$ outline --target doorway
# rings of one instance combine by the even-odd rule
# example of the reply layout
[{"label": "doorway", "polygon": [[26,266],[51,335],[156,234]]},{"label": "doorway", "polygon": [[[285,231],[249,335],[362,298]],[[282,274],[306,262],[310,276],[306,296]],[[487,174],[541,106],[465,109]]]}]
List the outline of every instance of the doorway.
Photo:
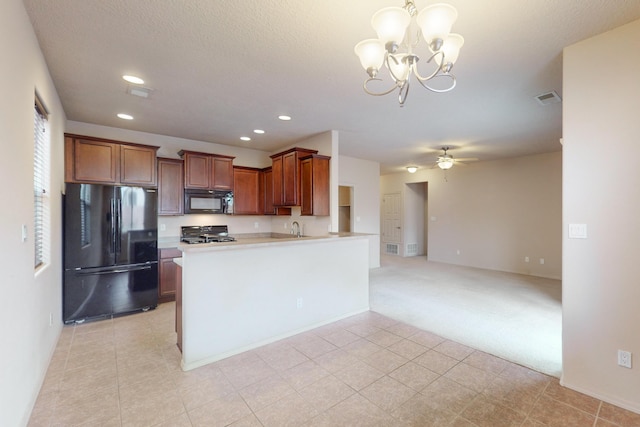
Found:
[{"label": "doorway", "polygon": [[339,232],[353,232],[353,212],[352,208],[353,202],[353,187],[349,186],[339,186]]}]

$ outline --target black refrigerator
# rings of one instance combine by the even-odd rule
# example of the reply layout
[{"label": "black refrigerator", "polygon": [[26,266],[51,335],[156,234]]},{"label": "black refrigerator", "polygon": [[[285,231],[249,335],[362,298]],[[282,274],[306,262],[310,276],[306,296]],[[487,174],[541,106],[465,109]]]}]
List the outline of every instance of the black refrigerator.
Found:
[{"label": "black refrigerator", "polygon": [[64,197],[64,236],[63,321],[68,324],[110,317],[155,308],[157,304],[158,270],[157,239],[157,190],[148,188],[86,184],[66,184],[66,193]]}]

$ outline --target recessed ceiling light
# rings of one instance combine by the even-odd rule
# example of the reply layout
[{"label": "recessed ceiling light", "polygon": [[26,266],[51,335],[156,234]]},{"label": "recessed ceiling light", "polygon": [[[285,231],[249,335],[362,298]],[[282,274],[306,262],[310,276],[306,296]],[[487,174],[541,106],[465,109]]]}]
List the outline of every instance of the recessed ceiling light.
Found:
[{"label": "recessed ceiling light", "polygon": [[239,138],[243,141],[251,141],[251,138],[249,137],[244,136]]},{"label": "recessed ceiling light", "polygon": [[129,114],[120,113],[116,115],[121,119],[128,120],[133,120],[133,116],[129,115]]},{"label": "recessed ceiling light", "polygon": [[144,84],[144,80],[138,77],[130,75],[123,75],[122,78],[126,81],[135,84]]},{"label": "recessed ceiling light", "polygon": [[259,129],[255,129],[253,132],[257,134],[263,134],[266,132],[263,130]]},{"label": "recessed ceiling light", "polygon": [[279,119],[284,121],[288,121],[291,120],[291,117],[286,115],[282,115],[278,116]]}]

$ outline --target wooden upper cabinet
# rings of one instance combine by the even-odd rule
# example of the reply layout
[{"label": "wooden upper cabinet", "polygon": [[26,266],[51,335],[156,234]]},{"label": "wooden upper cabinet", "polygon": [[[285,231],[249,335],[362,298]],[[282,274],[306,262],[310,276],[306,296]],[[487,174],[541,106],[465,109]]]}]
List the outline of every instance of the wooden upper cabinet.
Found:
[{"label": "wooden upper cabinet", "polygon": [[260,185],[261,173],[259,169],[244,167],[234,167],[233,175],[234,179],[233,188],[234,186],[234,214],[262,215],[264,211],[260,202]]},{"label": "wooden upper cabinet", "polygon": [[274,206],[300,206],[300,158],[312,154],[316,154],[318,150],[313,150],[298,148],[291,149],[271,156],[272,160],[273,186],[273,200]]},{"label": "wooden upper cabinet", "polygon": [[210,189],[210,156],[205,154],[185,152],[183,156],[184,164],[184,184],[185,188],[200,189]]},{"label": "wooden upper cabinet", "polygon": [[154,186],[157,184],[156,149],[150,149],[145,147],[126,145],[120,145],[120,182],[126,184],[148,186]]},{"label": "wooden upper cabinet", "polygon": [[300,197],[301,207],[301,215],[328,216],[330,213],[330,176],[329,171],[330,161],[330,157],[314,154],[301,159],[300,163],[301,177]]},{"label": "wooden upper cabinet", "polygon": [[274,206],[274,183],[272,166],[261,170],[260,187],[260,192],[259,192],[262,209],[264,215],[282,215],[291,216],[291,208],[280,206],[278,207]]},{"label": "wooden upper cabinet", "polygon": [[136,185],[140,186],[153,187],[157,186],[156,169],[156,152],[158,147],[149,146],[75,135],[65,135],[65,182]]},{"label": "wooden upper cabinet", "polygon": [[208,189],[233,190],[233,161],[234,157],[188,151],[183,150],[178,153],[184,159],[184,187],[190,189]]},{"label": "wooden upper cabinet", "polygon": [[212,156],[213,179],[212,188],[224,190],[226,189],[233,190],[234,188],[234,179],[233,158],[213,157]]},{"label": "wooden upper cabinet", "polygon": [[183,161],[178,159],[158,158],[158,215],[182,215],[184,202],[184,182]]},{"label": "wooden upper cabinet", "polygon": [[283,155],[282,159],[283,177],[283,205],[288,206],[295,206],[299,204],[298,199],[299,175],[299,165],[297,152],[292,152]]}]

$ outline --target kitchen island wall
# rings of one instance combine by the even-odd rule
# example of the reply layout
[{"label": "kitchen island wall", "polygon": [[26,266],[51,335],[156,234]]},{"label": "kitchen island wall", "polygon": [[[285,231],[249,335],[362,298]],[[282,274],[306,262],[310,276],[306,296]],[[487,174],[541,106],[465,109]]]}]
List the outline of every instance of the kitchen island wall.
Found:
[{"label": "kitchen island wall", "polygon": [[189,370],[364,311],[369,310],[368,243],[367,236],[351,234],[319,238],[285,239],[259,239],[234,242],[197,245],[182,245],[182,288],[177,303],[181,314],[182,364],[183,370]]}]

